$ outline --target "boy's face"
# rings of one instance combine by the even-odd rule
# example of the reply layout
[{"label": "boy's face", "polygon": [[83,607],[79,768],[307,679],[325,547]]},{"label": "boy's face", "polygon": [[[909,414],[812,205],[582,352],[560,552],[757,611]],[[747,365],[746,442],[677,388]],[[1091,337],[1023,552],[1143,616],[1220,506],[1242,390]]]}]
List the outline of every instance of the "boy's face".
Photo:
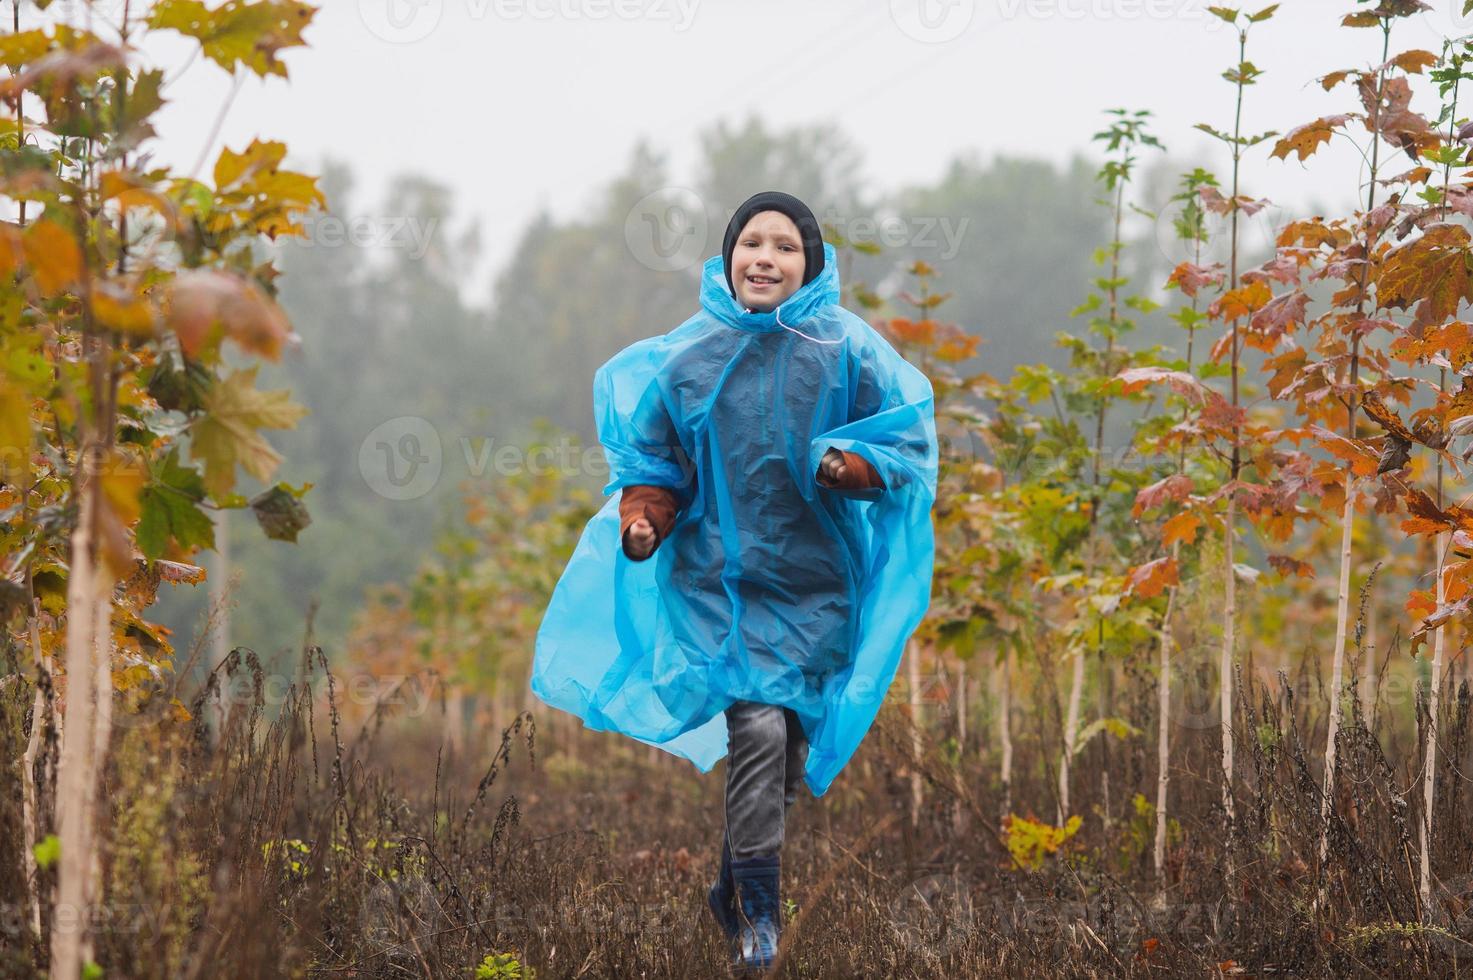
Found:
[{"label": "boy's face", "polygon": [[805,260],[799,229],[787,215],[776,211],[762,211],[753,216],[741,231],[732,254],[731,271],[737,299],[746,308],[760,312],[769,312],[801,287],[805,270]]}]

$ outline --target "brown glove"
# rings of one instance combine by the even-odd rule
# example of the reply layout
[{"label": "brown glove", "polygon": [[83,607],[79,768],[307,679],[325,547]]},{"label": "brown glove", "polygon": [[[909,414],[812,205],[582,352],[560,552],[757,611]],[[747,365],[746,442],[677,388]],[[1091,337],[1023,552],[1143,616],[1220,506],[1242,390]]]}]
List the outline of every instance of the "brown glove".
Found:
[{"label": "brown glove", "polygon": [[[820,486],[831,489],[847,490],[884,489],[884,484],[871,464],[860,454],[830,448],[829,453],[834,453],[841,457],[844,468],[843,476],[837,483],[829,479],[824,466],[820,466],[816,475],[816,479]],[[830,454],[826,453],[825,458]]]},{"label": "brown glove", "polygon": [[655,548],[667,537],[675,523],[678,507],[674,493],[666,487],[650,485],[632,485],[623,487],[620,504],[621,530],[621,544],[625,550],[625,554],[633,560],[642,560],[629,554],[625,536],[632,524],[641,517],[647,519],[654,528],[657,538]]}]

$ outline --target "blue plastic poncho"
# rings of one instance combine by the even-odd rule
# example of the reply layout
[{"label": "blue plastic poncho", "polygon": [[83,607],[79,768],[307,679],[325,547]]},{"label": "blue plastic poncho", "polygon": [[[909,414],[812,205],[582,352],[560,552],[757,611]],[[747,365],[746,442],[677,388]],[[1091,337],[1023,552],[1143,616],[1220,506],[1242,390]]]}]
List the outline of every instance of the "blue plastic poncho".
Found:
[{"label": "blue plastic poncho", "polygon": [[[931,384],[864,321],[840,306],[835,250],[825,243],[825,267],[771,313],[748,313],[729,292],[719,254],[705,261],[700,291],[701,310],[670,333],[636,342],[596,371],[593,394],[599,438],[610,464],[609,500],[589,522],[555,590],[537,635],[530,688],[547,704],[577,715],[591,729],[617,731],[684,757],[708,772],[727,751],[726,708],[738,698],[789,707],[797,713],[810,745],[804,776],[813,794],[822,795],[867,734],[895,674],[906,641],[928,607],[933,563],[932,505],[936,482],[936,443]],[[676,524],[648,561],[634,562],[622,553],[618,492],[637,483],[671,487],[681,505]],[[858,453],[875,466],[885,489],[834,491],[815,482],[819,461],[830,447]]]}]

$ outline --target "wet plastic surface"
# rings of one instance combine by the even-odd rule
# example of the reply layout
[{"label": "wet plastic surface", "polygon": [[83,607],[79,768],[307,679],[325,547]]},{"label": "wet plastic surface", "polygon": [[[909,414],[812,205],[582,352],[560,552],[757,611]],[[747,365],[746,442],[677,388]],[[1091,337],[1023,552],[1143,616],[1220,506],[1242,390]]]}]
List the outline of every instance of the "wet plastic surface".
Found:
[{"label": "wet plastic surface", "polygon": [[[936,480],[936,440],[930,382],[861,319],[838,305],[839,284],[833,247],[825,244],[825,269],[770,313],[749,313],[728,293],[719,255],[702,268],[701,311],[670,333],[630,345],[597,370],[594,387],[598,432],[611,466],[608,501],[588,524],[553,594],[537,638],[531,688],[544,702],[581,717],[589,728],[617,731],[665,749],[709,771],[728,750],[724,708],[737,698],[787,706],[799,714],[810,745],[805,778],[815,795],[824,793],[867,733],[895,674],[905,643],[928,606],[933,562],[931,512]],[[672,487],[682,504],[675,528],[649,559],[636,563],[623,554],[619,538],[618,490],[637,483]],[[835,490],[816,483],[819,461],[830,446],[860,454],[875,467],[886,489]]]}]

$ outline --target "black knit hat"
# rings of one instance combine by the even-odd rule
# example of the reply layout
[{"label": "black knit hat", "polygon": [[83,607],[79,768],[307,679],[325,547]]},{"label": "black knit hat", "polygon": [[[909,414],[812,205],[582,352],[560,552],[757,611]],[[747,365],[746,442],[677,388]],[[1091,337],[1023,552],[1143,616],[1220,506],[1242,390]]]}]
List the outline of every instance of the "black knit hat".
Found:
[{"label": "black knit hat", "polygon": [[778,191],[764,191],[749,197],[734,213],[725,232],[722,253],[724,270],[729,290],[736,295],[731,273],[731,258],[740,233],[753,216],[764,211],[777,211],[789,217],[798,228],[805,258],[805,267],[802,285],[809,283],[823,270],[824,256],[821,228],[809,207],[794,196]]}]

